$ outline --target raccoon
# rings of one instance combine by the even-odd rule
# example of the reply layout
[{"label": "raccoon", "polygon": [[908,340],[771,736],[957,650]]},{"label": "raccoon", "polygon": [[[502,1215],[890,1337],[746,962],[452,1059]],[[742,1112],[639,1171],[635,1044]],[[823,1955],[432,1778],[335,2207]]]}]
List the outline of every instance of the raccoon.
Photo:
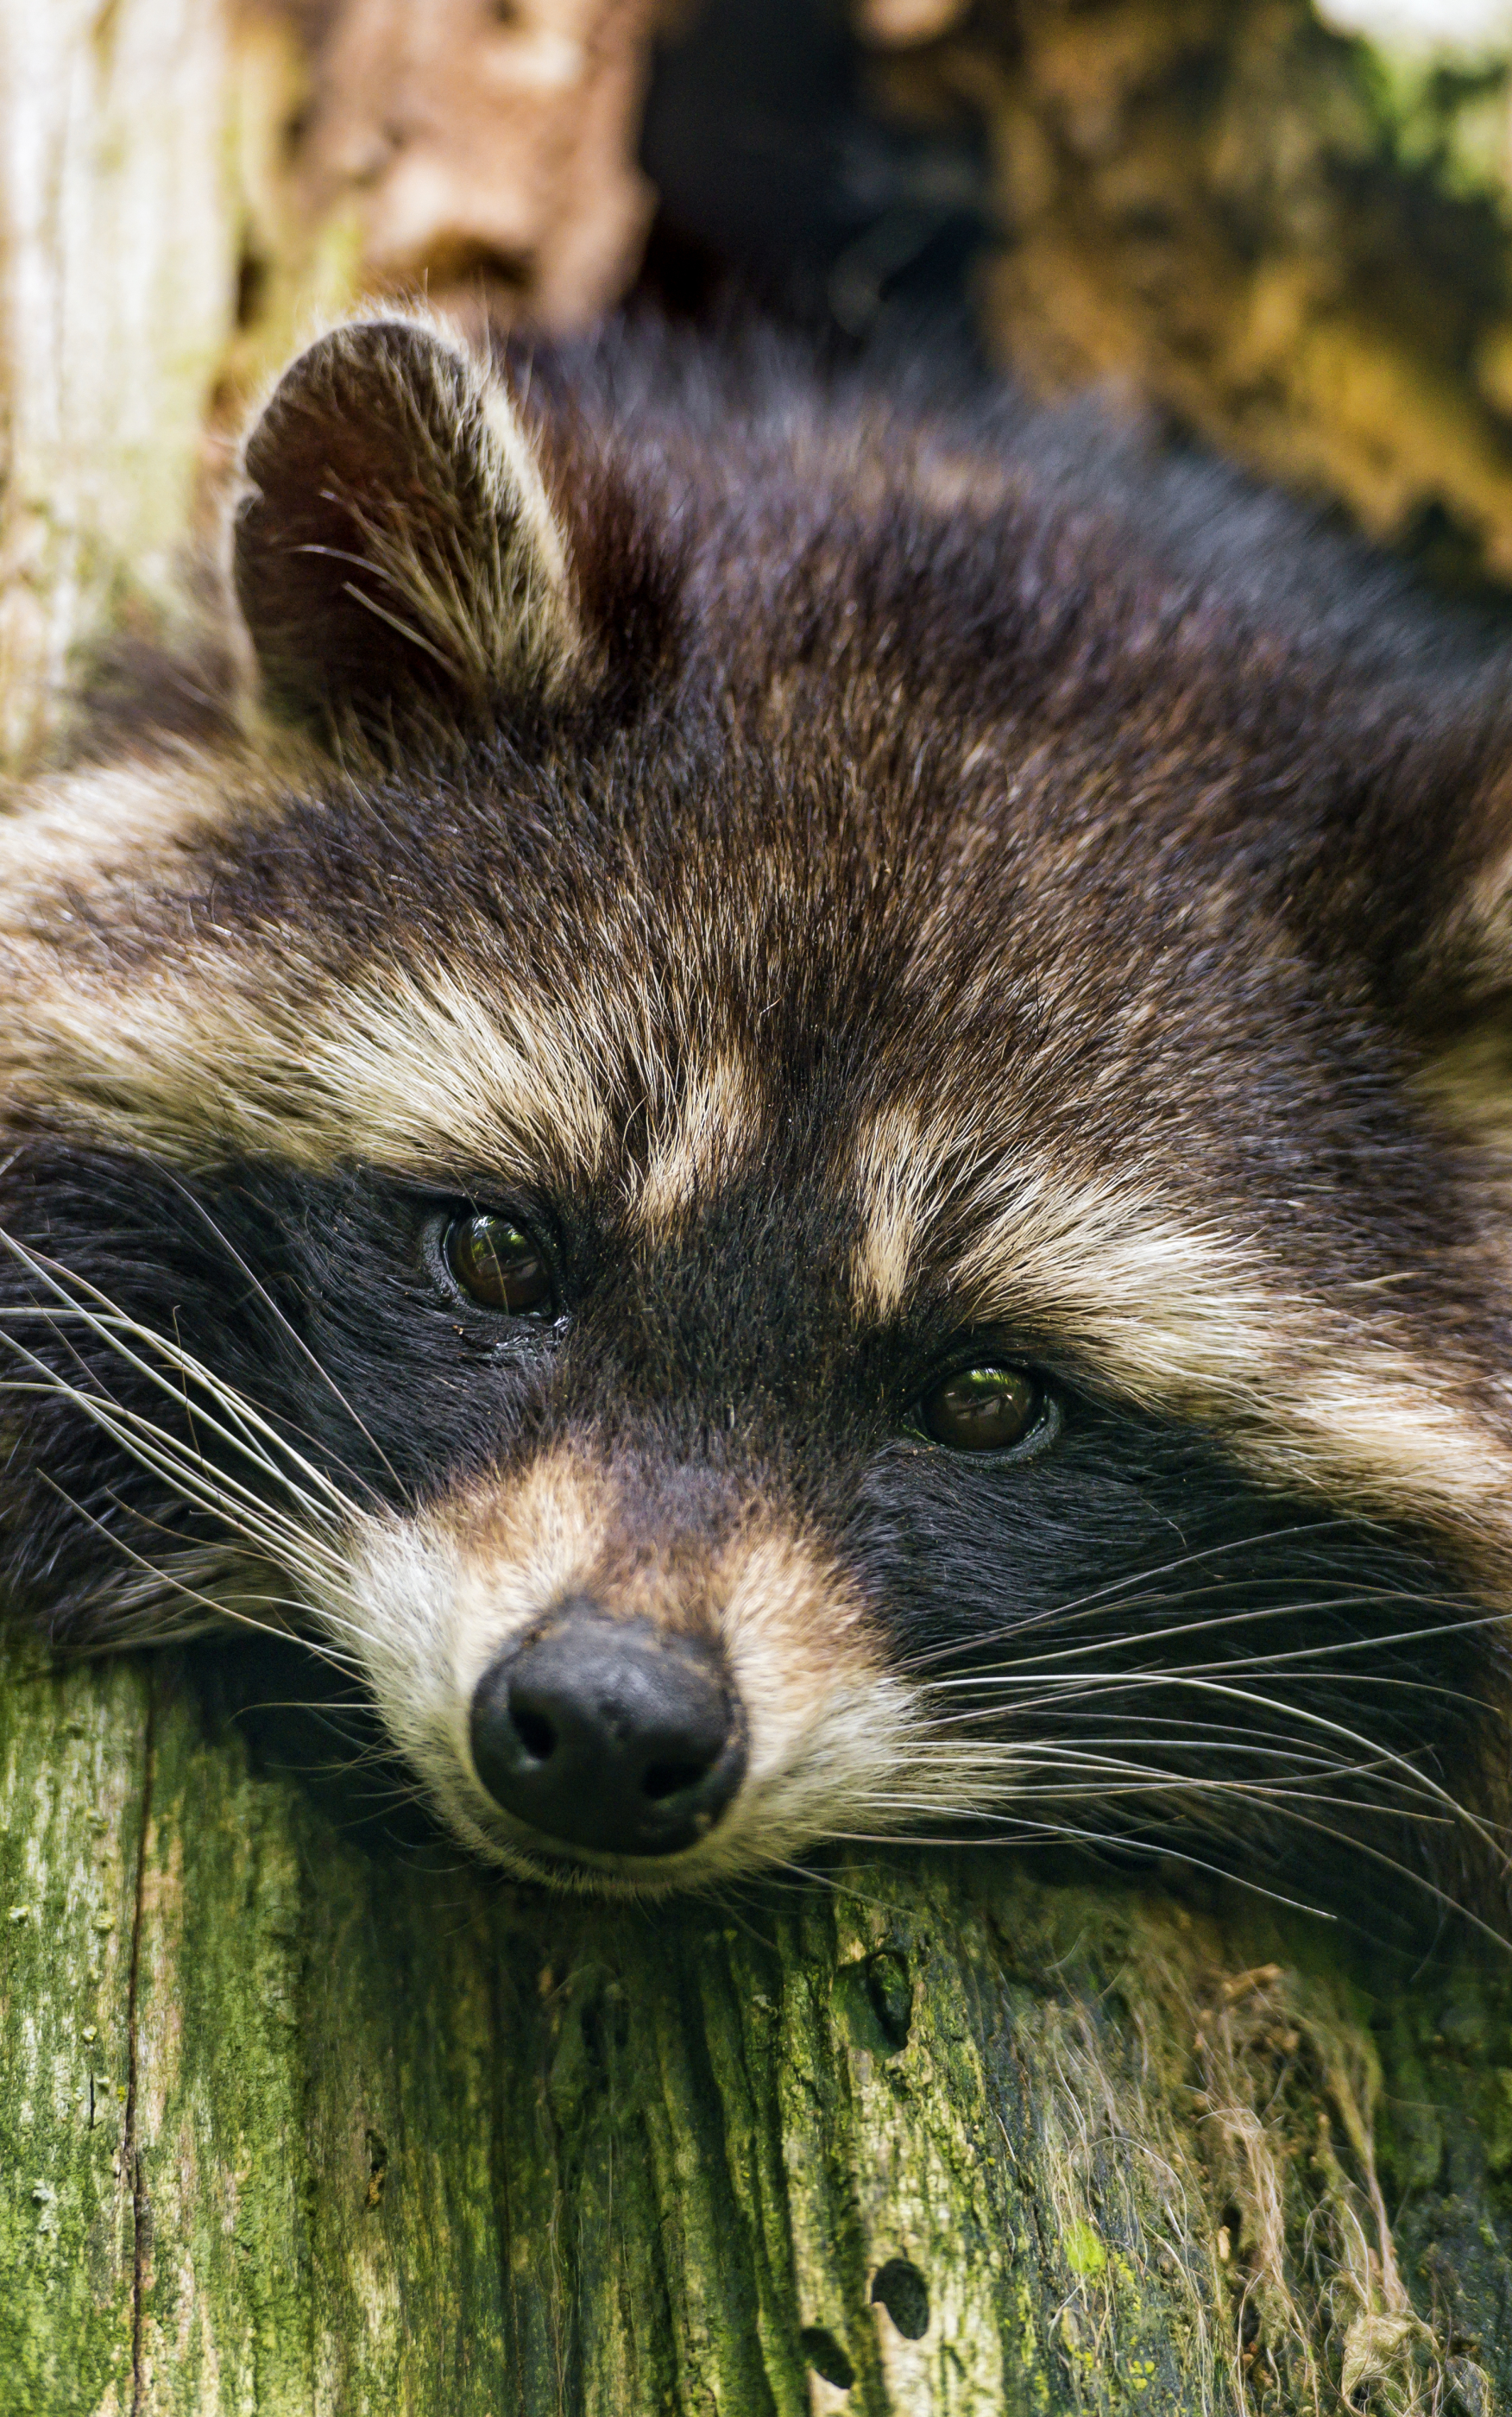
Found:
[{"label": "raccoon", "polygon": [[65,1648],[92,1649],[237,1625],[299,1633],[360,1683],[437,1813],[481,1856],[556,1885],[654,1893],[798,1862],[823,1840],[958,1836],[1139,1843],[1318,1893],[1345,1841],[1504,1927],[1511,1590],[1512,729],[1496,650],[1294,509],[1099,421],[817,366],[775,338],[728,347],[626,327],[579,350],[484,358],[423,312],[336,327],[287,368],[249,433],[229,553],[236,627],[219,694],[160,683],[68,768],[26,787],[1,826],[6,1597]]}]

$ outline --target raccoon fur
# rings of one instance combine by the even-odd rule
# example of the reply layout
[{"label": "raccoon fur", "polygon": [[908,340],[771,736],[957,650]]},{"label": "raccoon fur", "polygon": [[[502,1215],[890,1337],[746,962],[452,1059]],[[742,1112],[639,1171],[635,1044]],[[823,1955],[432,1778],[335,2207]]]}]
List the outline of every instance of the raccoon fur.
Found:
[{"label": "raccoon fur", "polygon": [[1162,1841],[1196,1860],[1322,1892],[1340,1841],[1504,1924],[1512,1541],[1512,729],[1502,666],[1473,631],[1289,507],[1080,414],[1039,419],[1005,398],[930,399],[755,337],[731,349],[626,329],[579,350],[486,362],[423,313],[344,324],[293,361],[250,430],[230,549],[242,672],[208,702],[163,675],[73,766],[23,790],[0,828],[6,1370],[3,1584],[15,1610],[81,1649],[240,1624],[302,1632],[361,1683],[435,1808],[472,1847],[522,1874],[582,1886],[659,1890],[794,1861],[824,1839],[912,1835]]}]

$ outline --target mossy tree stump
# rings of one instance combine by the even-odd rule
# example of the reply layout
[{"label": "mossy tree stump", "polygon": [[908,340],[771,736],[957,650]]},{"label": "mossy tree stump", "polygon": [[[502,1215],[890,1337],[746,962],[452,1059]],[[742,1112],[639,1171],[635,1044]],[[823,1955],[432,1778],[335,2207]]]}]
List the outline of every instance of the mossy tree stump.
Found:
[{"label": "mossy tree stump", "polygon": [[1512,2389],[1512,2215],[1497,2179],[1512,2158],[1512,1992],[1507,1975],[1465,1959],[1374,1998],[1323,1928],[1237,1902],[1197,1908],[1118,1881],[1045,1876],[991,1852],[841,1862],[817,1881],[677,1908],[612,1908],[521,1892],[435,1844],[404,1846],[353,1831],[319,1787],[250,1760],[241,1725],[207,1709],[205,1651],[59,1674],[18,1655],[4,1695],[5,1963],[0,1993],[0,2406],[28,2417],[239,2411],[472,2417],[565,2411],[987,2417],[987,2411],[1335,2408],[1347,2374],[1359,2407],[1485,2409]]}]

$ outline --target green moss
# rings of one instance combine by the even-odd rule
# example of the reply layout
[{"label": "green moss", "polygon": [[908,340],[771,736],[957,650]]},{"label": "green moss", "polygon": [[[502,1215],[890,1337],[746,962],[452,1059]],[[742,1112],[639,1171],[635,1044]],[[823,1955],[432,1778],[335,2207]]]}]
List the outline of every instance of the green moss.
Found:
[{"label": "green moss", "polygon": [[1102,2276],[1108,2265],[1107,2252],[1100,2239],[1089,2224],[1079,2220],[1069,2225],[1063,2239],[1063,2248],[1066,2262],[1073,2273],[1084,2279]]},{"label": "green moss", "polygon": [[[205,1728],[192,1687],[168,1665],[16,1679],[5,1701],[5,1964],[0,1985],[0,2356],[16,2417],[87,2417],[129,2407],[131,2369],[153,2412],[510,2417],[804,2417],[822,2390],[859,2416],[1236,2411],[1239,2373],[1253,2408],[1327,2409],[1349,2354],[1380,2365],[1404,2411],[1454,2386],[1435,2327],[1453,2289],[1454,2359],[1504,2389],[1490,2329],[1509,2283],[1499,2133],[1488,2121],[1483,2046],[1507,2039],[1505,1993],[1472,1964],[1429,1984],[1432,2002],[1372,2003],[1332,1943],[1237,1909],[1199,1917],[1124,1886],[1036,1878],[1007,1858],[919,1857],[833,1872],[833,1887],[641,1913],[533,1897],[437,1853],[368,1848],[292,1781],[255,1773],[235,1732]],[[1378,2104],[1407,2301],[1393,2302],[1374,2145]]]}]

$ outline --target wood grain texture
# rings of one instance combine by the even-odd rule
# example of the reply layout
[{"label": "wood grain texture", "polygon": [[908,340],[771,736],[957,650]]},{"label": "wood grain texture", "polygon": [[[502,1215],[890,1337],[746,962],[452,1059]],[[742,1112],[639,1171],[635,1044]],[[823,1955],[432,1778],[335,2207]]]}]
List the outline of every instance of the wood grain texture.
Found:
[{"label": "wood grain texture", "polygon": [[[6,1683],[0,2031],[0,2406],[23,2417],[344,2417],[850,2411],[864,2417],[982,2417],[1003,2409],[1187,2411],[1333,2406],[1350,2349],[1382,2368],[1361,2405],[1428,2409],[1433,2392],[1512,2390],[1512,2227],[1500,2179],[1512,2164],[1512,2037],[1505,1983],[1469,1962],[1373,2008],[1322,1932],[1233,1904],[1198,1912],[1123,1886],[1044,1877],[993,1855],[894,1858],[713,1905],[616,1908],[537,1895],[461,1863],[444,1841],[393,1842],[325,1786],[253,1762],[241,1725],[207,1709],[205,1651],[54,1676],[15,1655]],[[1274,2263],[1263,2236],[1269,2193],[1282,2211]],[[1394,2230],[1407,2275],[1399,2304],[1388,2287]]]},{"label": "wood grain texture", "polygon": [[135,2226],[131,2197],[132,1958],[146,1761],[148,1688],[143,1671],[125,1665],[53,1680],[31,1654],[7,1666],[0,1705],[0,2403],[29,2410],[75,2408],[130,2410],[133,2343]]},{"label": "wood grain texture", "polygon": [[235,305],[237,224],[226,158],[231,37],[224,0],[3,1],[0,11],[0,761],[25,762],[55,726],[77,648],[100,636],[119,611],[126,584],[163,605],[192,500],[206,409]]}]

